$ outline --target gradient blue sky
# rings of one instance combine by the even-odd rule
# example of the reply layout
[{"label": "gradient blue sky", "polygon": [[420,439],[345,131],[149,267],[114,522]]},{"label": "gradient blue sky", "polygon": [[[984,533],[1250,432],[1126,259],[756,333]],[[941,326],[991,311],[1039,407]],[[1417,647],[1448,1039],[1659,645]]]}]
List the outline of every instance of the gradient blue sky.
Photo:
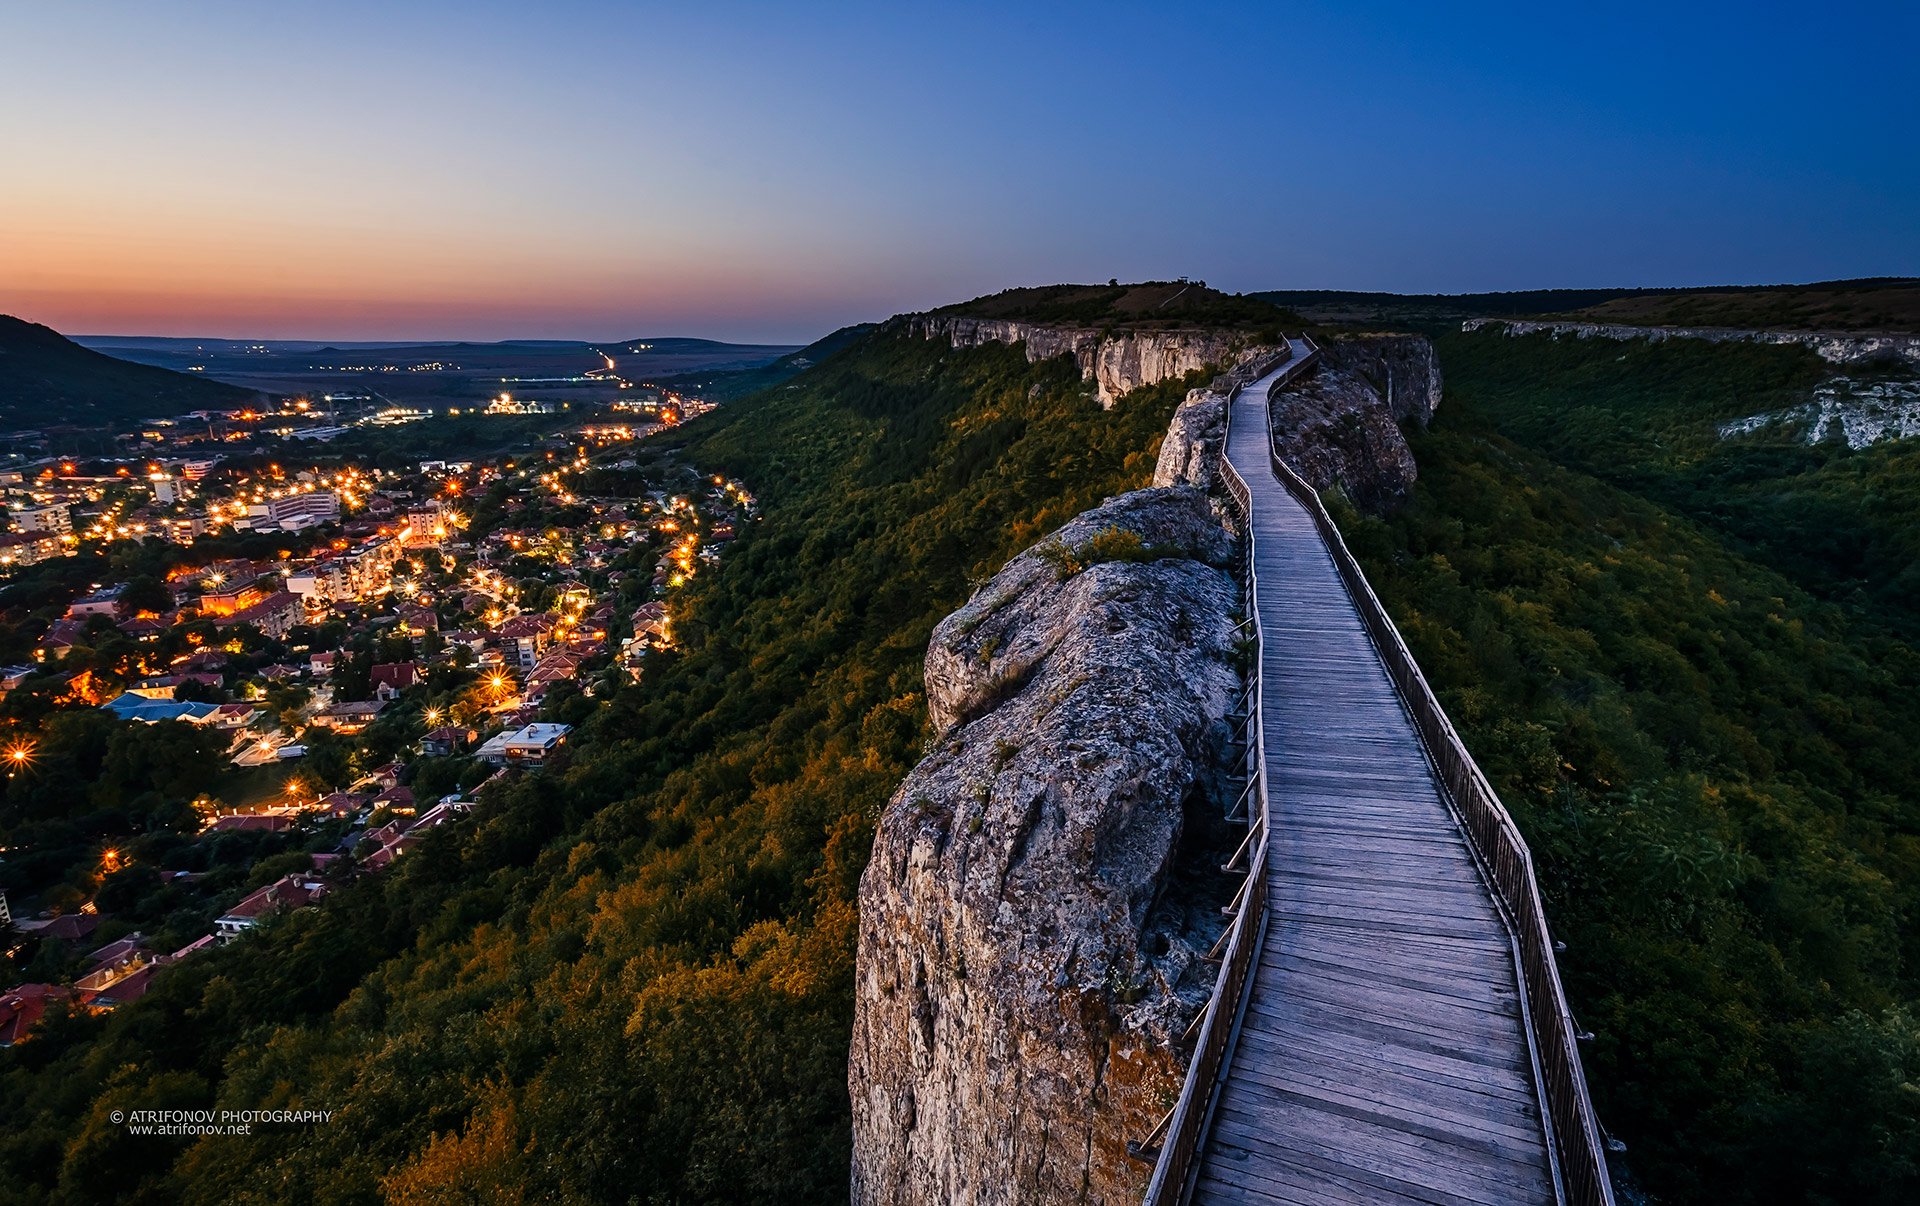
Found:
[{"label": "gradient blue sky", "polygon": [[1232,291],[1290,286],[1416,291],[1777,281],[1920,273],[1920,4],[948,4],[334,3],[0,3],[0,308],[75,332],[393,338],[692,334],[801,342],[839,325],[1027,283],[1191,275]]}]

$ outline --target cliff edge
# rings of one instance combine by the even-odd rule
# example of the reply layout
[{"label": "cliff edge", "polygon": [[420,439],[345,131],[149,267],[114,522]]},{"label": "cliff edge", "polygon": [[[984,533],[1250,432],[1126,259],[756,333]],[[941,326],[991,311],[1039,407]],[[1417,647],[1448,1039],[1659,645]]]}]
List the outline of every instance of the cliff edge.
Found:
[{"label": "cliff edge", "polygon": [[1253,347],[1247,334],[1217,329],[1173,329],[1119,330],[945,314],[925,314],[906,317],[909,332],[920,337],[944,341],[956,348],[977,347],[987,343],[1024,344],[1029,363],[1064,355],[1072,356],[1085,379],[1094,383],[1099,404],[1106,409],[1130,391],[1191,372],[1224,364],[1270,349]]},{"label": "cliff edge", "polygon": [[1185,834],[1221,815],[1220,802],[1207,799],[1238,674],[1232,628],[1231,540],[1200,490],[1164,487],[1119,496],[1072,521],[1010,562],[934,631],[925,674],[936,743],[888,803],[861,887],[855,1021],[849,1072],[854,1121],[853,1199],[860,1203],[1116,1202],[1136,1200],[1148,1170],[1125,1155],[1126,1139],[1145,1134],[1177,1095],[1185,1067],[1175,1041],[1207,999],[1215,968],[1199,959],[1221,924],[1205,893],[1167,891]]}]

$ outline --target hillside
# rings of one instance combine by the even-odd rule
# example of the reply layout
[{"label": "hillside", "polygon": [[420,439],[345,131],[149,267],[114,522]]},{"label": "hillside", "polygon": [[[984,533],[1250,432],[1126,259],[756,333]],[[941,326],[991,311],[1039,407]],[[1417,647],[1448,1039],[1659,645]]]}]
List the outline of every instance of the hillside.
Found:
[{"label": "hillside", "polygon": [[1618,297],[1573,311],[1570,316],[1599,322],[1673,326],[1705,326],[1819,331],[1920,331],[1920,281],[1907,277],[1732,289],[1699,289]]},{"label": "hillside", "polygon": [[[1836,370],[1807,349],[1683,340],[1620,342],[1454,333],[1438,340],[1445,363],[1466,373],[1449,384],[1500,432],[1563,465],[1642,495],[1712,530],[1728,546],[1788,577],[1800,589],[1920,636],[1920,440],[1883,438],[1855,449],[1834,434],[1815,439],[1804,416],[1818,390],[1855,423],[1886,416],[1920,393],[1912,372],[1883,369]],[[1741,435],[1722,435],[1722,427],[1777,415],[1780,419]]]},{"label": "hillside", "polygon": [[1260,296],[1229,295],[1206,287],[1203,282],[1174,281],[1100,285],[1061,285],[1015,288],[937,309],[932,314],[1048,324],[1134,328],[1199,326],[1257,330],[1298,320]]},{"label": "hillside", "polygon": [[[1170,415],[1195,379],[1174,377],[1102,410],[1067,357],[1031,362],[1012,344],[956,348],[896,324],[864,332],[798,375],[676,429],[658,448],[750,484],[762,507],[716,568],[696,578],[672,627],[680,648],[615,690],[550,771],[489,792],[470,823],[435,829],[407,859],[250,939],[183,963],[114,1013],[52,1023],[0,1059],[0,1202],[265,1201],[298,1184],[322,1200],[845,1201],[852,1129],[847,1080],[858,884],[883,805],[929,746],[923,658],[936,625],[1024,546],[1107,496],[1147,482]],[[1920,662],[1909,625],[1910,445],[1813,446],[1787,432],[1722,439],[1722,420],[1790,405],[1830,372],[1802,349],[1698,343],[1626,344],[1452,333],[1437,345],[1448,383],[1430,431],[1406,433],[1420,471],[1407,506],[1385,519],[1343,515],[1356,552],[1535,851],[1547,893],[1601,1119],[1629,1145],[1622,1166],[1661,1202],[1904,1202],[1916,1194],[1920,1061],[1920,811]],[[330,1124],[241,1139],[137,1139],[110,1121],[114,1109],[274,1107],[338,1109]]]},{"label": "hillside", "polygon": [[[897,332],[869,335],[787,385],[721,409],[674,434],[691,463],[751,483],[763,510],[673,623],[682,651],[622,688],[572,741],[572,764],[490,794],[471,824],[439,829],[385,877],[364,881],[261,935],[174,969],[144,998],[111,1014],[47,1028],[0,1060],[0,1187],[54,1187],[26,1201],[260,1201],[289,1185],[322,1186],[329,1201],[436,1191],[484,1201],[513,1186],[529,1201],[845,1201],[851,1133],[846,1081],[857,887],[881,806],[919,756],[928,733],[920,663],[934,624],[968,597],[971,583],[1065,519],[1152,476],[1154,448],[1191,381],[1175,378],[1109,411],[1093,405],[1070,362],[1028,363],[1013,346],[958,351]],[[136,1139],[108,1121],[111,1109],[280,1104],[289,1092],[316,1108],[340,1108],[330,1126],[276,1129],[273,1139]]]},{"label": "hillside", "polygon": [[1920,282],[1909,278],[1886,278],[1793,285],[1531,290],[1453,294],[1403,294],[1330,290],[1279,290],[1248,294],[1294,311],[1310,321],[1335,325],[1410,325],[1430,331],[1471,318],[1556,318],[1646,326],[1706,326],[1824,331],[1920,331]]},{"label": "hillside", "polygon": [[1332,325],[1410,325],[1425,328],[1454,324],[1472,317],[1516,317],[1568,310],[1653,291],[1626,289],[1557,289],[1453,294],[1407,294],[1335,290],[1275,290],[1249,294],[1295,312],[1308,321]]},{"label": "hillside", "polygon": [[805,347],[778,358],[770,363],[751,367],[682,374],[661,380],[658,384],[671,388],[698,392],[704,398],[715,401],[727,401],[783,383],[854,343],[872,328],[872,324],[857,324],[837,330]]},{"label": "hillside", "polygon": [[1920,718],[1910,704],[1920,680],[1909,597],[1916,447],[1899,441],[1856,452],[1776,438],[1720,441],[1714,421],[1799,397],[1823,371],[1804,350],[1674,341],[1655,345],[1456,335],[1439,343],[1448,392],[1430,431],[1410,437],[1421,469],[1412,505],[1389,520],[1344,518],[1353,546],[1471,748],[1520,822],[1540,865],[1576,1016],[1595,1036],[1585,1064],[1602,1121],[1628,1144],[1623,1164],[1659,1202],[1893,1202],[1913,1199],[1920,1116],[1909,1087],[1920,1072],[1920,928]]},{"label": "hillside", "polygon": [[39,426],[50,423],[104,424],[177,414],[197,409],[232,409],[246,406],[261,397],[257,392],[204,378],[122,360],[83,347],[47,327],[0,314],[0,422],[12,426]]}]

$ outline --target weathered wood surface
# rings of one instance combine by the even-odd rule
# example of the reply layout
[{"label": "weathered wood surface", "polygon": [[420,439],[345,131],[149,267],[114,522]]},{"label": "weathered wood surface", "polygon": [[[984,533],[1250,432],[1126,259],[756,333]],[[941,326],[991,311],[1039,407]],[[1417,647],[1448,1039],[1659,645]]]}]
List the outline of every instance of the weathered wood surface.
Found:
[{"label": "weathered wood surface", "polygon": [[1308,514],[1275,478],[1267,460],[1266,390],[1252,387],[1236,399],[1228,455],[1251,489],[1264,648],[1262,672],[1271,832],[1266,872],[1271,893],[1265,941],[1195,1183],[1195,1200],[1293,1203],[1394,1202],[1498,1204],[1555,1200],[1508,931],[1438,787],[1421,744]]}]

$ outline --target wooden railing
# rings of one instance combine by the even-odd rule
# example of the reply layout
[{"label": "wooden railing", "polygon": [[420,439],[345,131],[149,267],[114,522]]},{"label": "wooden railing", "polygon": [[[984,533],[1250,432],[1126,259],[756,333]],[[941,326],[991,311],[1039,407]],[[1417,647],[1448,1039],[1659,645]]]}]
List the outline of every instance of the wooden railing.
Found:
[{"label": "wooden railing", "polygon": [[1243,726],[1245,787],[1228,815],[1245,810],[1249,834],[1222,870],[1231,873],[1244,865],[1247,877],[1227,910],[1233,917],[1208,956],[1222,963],[1210,1000],[1185,1037],[1197,1040],[1178,1099],[1145,1140],[1128,1145],[1132,1155],[1154,1159],[1154,1168],[1143,1200],[1151,1206],[1185,1201],[1217,1092],[1222,1065],[1229,1055],[1264,931],[1268,886],[1265,871],[1269,816],[1261,682],[1262,641],[1251,517],[1251,494],[1245,481],[1227,460],[1225,450],[1231,431],[1232,404],[1239,391],[1290,357],[1264,357],[1232,375],[1227,384],[1227,436],[1222,436],[1221,473],[1230,506],[1237,512],[1245,538],[1245,619],[1240,627],[1249,634],[1252,657],[1245,690]]},{"label": "wooden railing", "polygon": [[1310,514],[1389,675],[1420,734],[1438,776],[1509,921],[1520,979],[1521,1000],[1561,1200],[1586,1206],[1613,1206],[1613,1193],[1607,1168],[1605,1142],[1589,1097],[1577,1045],[1579,1037],[1564,996],[1536,874],[1527,844],[1457,733],[1315,490],[1281,457],[1276,440],[1268,441],[1273,473]]}]

